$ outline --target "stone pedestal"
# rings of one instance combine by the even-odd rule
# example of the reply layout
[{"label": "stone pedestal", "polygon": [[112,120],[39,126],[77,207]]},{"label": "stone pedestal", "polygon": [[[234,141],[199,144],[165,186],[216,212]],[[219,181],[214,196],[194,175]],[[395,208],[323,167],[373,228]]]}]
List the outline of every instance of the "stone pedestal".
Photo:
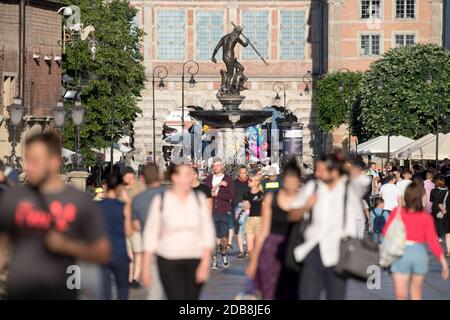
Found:
[{"label": "stone pedestal", "polygon": [[67,183],[78,189],[82,191],[86,191],[86,181],[89,175],[89,173],[84,171],[72,171],[67,174]]},{"label": "stone pedestal", "polygon": [[238,94],[224,94],[218,93],[217,96],[218,100],[220,101],[222,105],[224,110],[239,110],[239,106],[245,97]]}]

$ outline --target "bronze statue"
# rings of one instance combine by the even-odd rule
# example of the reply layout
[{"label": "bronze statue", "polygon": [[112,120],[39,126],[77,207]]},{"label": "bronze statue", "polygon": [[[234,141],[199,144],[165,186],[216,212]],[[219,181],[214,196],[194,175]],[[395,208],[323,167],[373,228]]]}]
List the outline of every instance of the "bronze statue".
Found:
[{"label": "bronze statue", "polygon": [[215,56],[220,48],[222,47],[223,55],[223,61],[226,67],[226,71],[221,69],[222,82],[220,91],[223,93],[237,93],[244,89],[243,84],[247,78],[243,73],[244,69],[243,65],[239,63],[234,53],[234,49],[237,43],[241,44],[244,48],[250,44],[247,38],[245,42],[240,38],[243,28],[240,26],[235,26],[232,32],[223,36],[215,48],[211,59],[215,64],[217,61]]}]

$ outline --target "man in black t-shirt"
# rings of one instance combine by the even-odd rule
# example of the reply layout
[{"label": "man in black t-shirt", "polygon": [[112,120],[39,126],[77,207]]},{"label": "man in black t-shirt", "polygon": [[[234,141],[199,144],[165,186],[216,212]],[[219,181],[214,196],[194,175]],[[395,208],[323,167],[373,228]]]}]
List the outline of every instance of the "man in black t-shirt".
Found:
[{"label": "man in black t-shirt", "polygon": [[206,196],[208,205],[210,209],[211,211],[212,209],[212,198],[211,189],[209,188],[205,185],[200,182],[199,177],[199,172],[197,168],[196,167],[192,167],[195,175],[192,187],[194,191],[199,192],[201,192]]},{"label": "man in black t-shirt", "polygon": [[[82,271],[75,264],[77,259],[97,263],[105,263],[109,260],[110,244],[104,233],[99,210],[88,195],[64,184],[59,177],[61,158],[61,149],[59,138],[50,132],[31,136],[25,143],[25,168],[28,185],[6,191],[0,199],[2,206],[0,213],[0,239],[3,239],[0,249],[11,242],[14,248],[10,263],[7,284],[7,299],[76,299],[79,289],[78,285]],[[0,256],[0,268],[3,261]]]}]

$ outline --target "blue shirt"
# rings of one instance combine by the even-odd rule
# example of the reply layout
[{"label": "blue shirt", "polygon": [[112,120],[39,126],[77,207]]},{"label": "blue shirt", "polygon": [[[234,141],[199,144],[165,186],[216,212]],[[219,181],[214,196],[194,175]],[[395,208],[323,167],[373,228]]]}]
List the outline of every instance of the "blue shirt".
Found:
[{"label": "blue shirt", "polygon": [[132,220],[139,220],[141,226],[141,230],[143,233],[144,228],[147,218],[149,209],[151,202],[156,195],[161,193],[164,189],[163,187],[154,188],[148,189],[135,196],[132,202]]},{"label": "blue shirt", "polygon": [[106,232],[111,243],[112,250],[111,255],[113,260],[116,258],[122,258],[126,257],[128,260],[128,256],[126,246],[126,242],[124,220],[124,203],[116,199],[106,199],[97,203],[101,209],[103,222]]}]

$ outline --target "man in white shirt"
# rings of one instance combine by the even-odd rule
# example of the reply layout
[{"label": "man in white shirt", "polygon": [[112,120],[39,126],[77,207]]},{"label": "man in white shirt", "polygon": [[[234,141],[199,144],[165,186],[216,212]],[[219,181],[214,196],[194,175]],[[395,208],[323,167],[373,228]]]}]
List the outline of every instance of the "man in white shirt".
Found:
[{"label": "man in white shirt", "polygon": [[[300,287],[300,298],[307,300],[319,300],[322,290],[326,290],[326,298],[330,300],[341,300],[345,298],[346,284],[346,279],[337,275],[334,270],[339,260],[340,240],[345,236],[356,237],[357,231],[356,222],[363,209],[362,208],[361,198],[368,185],[368,178],[361,179],[357,176],[350,181],[344,173],[344,162],[333,155],[320,157],[316,162],[315,180],[308,182],[298,195],[291,206],[292,211],[291,218],[295,219],[296,215],[300,216],[308,207],[315,195],[317,199],[313,206],[312,213],[312,222],[305,232],[305,241],[293,251],[297,262],[303,262]],[[346,217],[344,226],[344,207],[346,207]],[[348,200],[344,206],[345,196]]]},{"label": "man in white shirt", "polygon": [[412,182],[412,172],[408,170],[406,170],[403,175],[403,180],[398,181],[397,184],[396,184],[400,191],[402,198],[404,197],[406,189]]},{"label": "man in white shirt", "polygon": [[385,204],[384,207],[385,210],[391,211],[396,207],[401,206],[402,202],[402,195],[400,190],[395,183],[396,179],[394,175],[389,175],[387,178],[387,183],[381,186],[380,191],[380,195],[384,201]]}]

